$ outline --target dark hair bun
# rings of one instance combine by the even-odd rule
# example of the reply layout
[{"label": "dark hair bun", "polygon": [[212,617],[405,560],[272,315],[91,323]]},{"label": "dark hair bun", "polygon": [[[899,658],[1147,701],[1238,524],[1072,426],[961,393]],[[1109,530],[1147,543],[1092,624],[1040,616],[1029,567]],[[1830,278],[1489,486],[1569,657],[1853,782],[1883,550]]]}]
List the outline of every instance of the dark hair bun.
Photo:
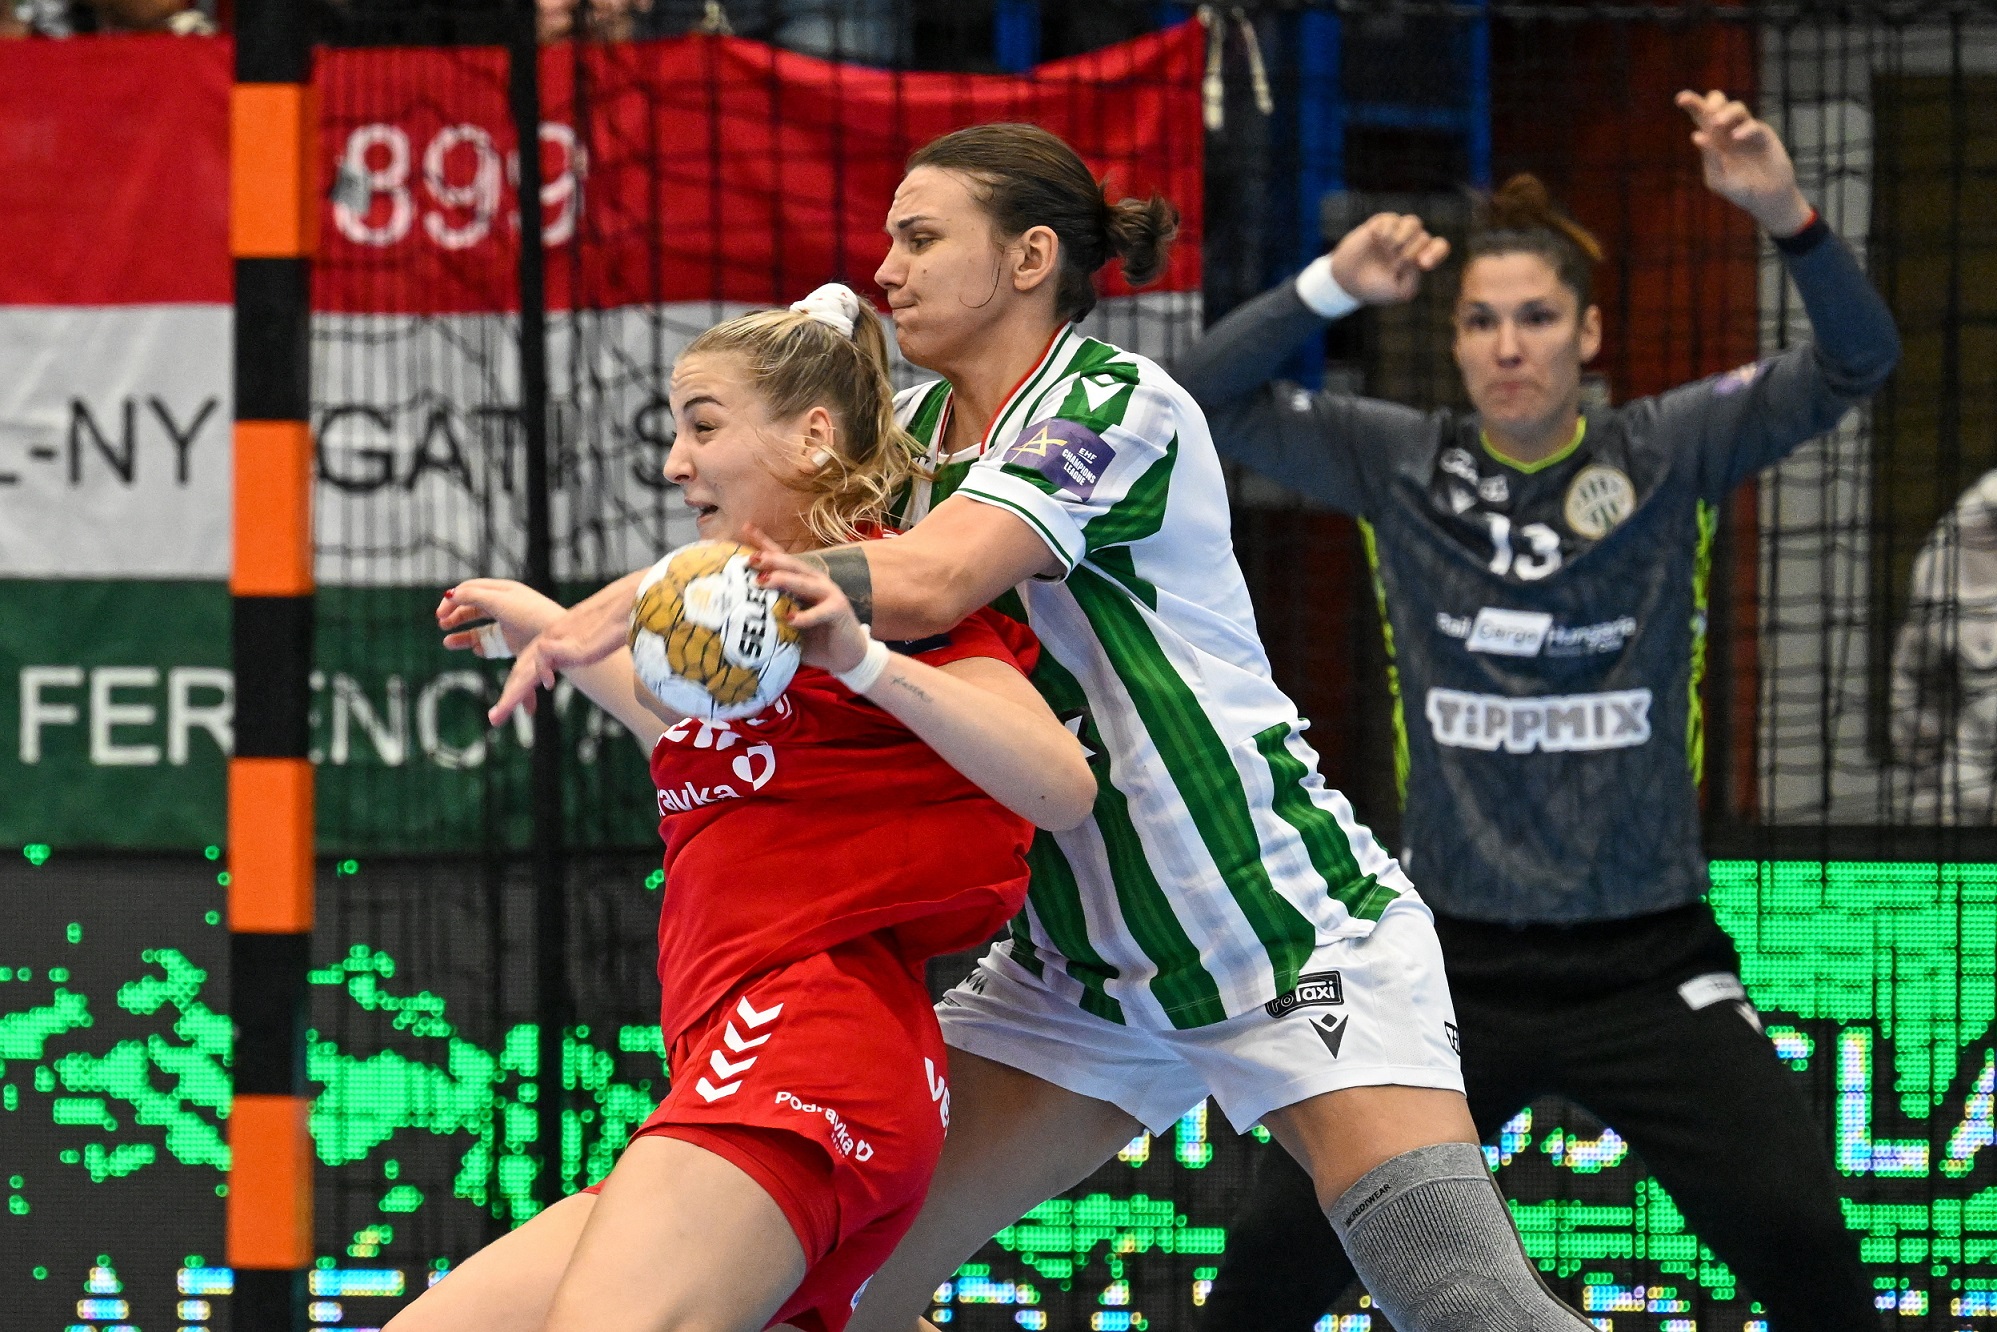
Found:
[{"label": "dark hair bun", "polygon": [[1169,247],[1179,232],[1180,214],[1177,207],[1161,196],[1154,194],[1147,200],[1127,198],[1113,204],[1106,203],[1106,231],[1111,253],[1119,259],[1122,274],[1131,287],[1142,286],[1156,279],[1165,267]]},{"label": "dark hair bun", "polygon": [[1520,173],[1511,177],[1494,193],[1485,200],[1478,221],[1478,230],[1528,232],[1540,230],[1549,231],[1565,238],[1591,262],[1598,263],[1604,259],[1604,253],[1597,239],[1555,204],[1543,182],[1532,173]]},{"label": "dark hair bun", "polygon": [[1592,269],[1605,255],[1597,239],[1556,205],[1542,182],[1533,174],[1521,173],[1510,177],[1497,191],[1478,200],[1466,249],[1466,263],[1482,257],[1521,253],[1536,254],[1552,266],[1561,282],[1574,292],[1583,310],[1592,302]]}]

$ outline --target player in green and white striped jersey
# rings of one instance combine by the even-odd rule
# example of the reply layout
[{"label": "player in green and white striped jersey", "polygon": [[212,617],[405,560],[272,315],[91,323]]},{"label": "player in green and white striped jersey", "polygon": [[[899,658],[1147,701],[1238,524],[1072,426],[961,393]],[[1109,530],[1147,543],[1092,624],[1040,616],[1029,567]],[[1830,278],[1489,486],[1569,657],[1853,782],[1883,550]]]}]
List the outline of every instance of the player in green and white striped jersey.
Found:
[{"label": "player in green and white striped jersey", "polygon": [[[938,1010],[950,1057],[946,1148],[920,1218],[856,1304],[852,1332],[906,1332],[938,1285],[997,1231],[1089,1174],[1144,1128],[1161,1131],[1211,1093],[1239,1131],[1260,1121],[1310,1172],[1333,1225],[1380,1308],[1402,1332],[1501,1327],[1540,1332],[1590,1327],[1540,1286],[1486,1168],[1462,1092],[1453,1018],[1432,918],[1400,870],[1320,779],[1292,703],[1274,686],[1233,551],[1223,476],[1200,409],[1157,365],[1073,329],[1095,303],[1093,275],[1114,255],[1135,283],[1156,275],[1177,220],[1165,201],[1109,203],[1074,150],[1035,126],[991,124],[947,135],[917,153],[889,211],[890,254],[879,271],[904,356],[943,375],[946,386],[910,391],[898,414],[929,452],[936,479],[908,499],[905,535],[798,557],[768,546],[762,567],[779,586],[807,561],[822,565],[881,638],[908,641],[942,632],[987,602],[1023,616],[1043,644],[1034,682],[1086,745],[1100,788],[1092,819],[1072,832],[1036,840],[1027,912]],[[494,717],[545,677],[623,642],[614,591],[583,603],[523,652]]]},{"label": "player in green and white striped jersey", "polygon": [[1025,582],[1014,607],[1041,638],[1044,663],[1034,681],[1096,756],[1103,795],[1089,824],[1035,845],[1032,899],[1009,944],[1008,959],[1087,1012],[1120,1024],[1194,1029],[1255,1010],[1293,990],[1309,955],[1330,940],[1363,937],[1409,883],[1340,796],[1322,785],[1293,704],[1274,684],[1231,544],[1225,483],[1201,413],[1155,363],[1063,326],[993,419],[972,459],[941,461],[952,396],[947,380],[903,392],[897,414],[928,451],[937,478],[914,495],[905,517],[913,521],[955,493],[1023,520],[1058,561],[1057,577]]},{"label": "player in green and white striped jersey", "polygon": [[1462,1096],[1453,1019],[1431,917],[1396,864],[1321,779],[1292,702],[1274,685],[1232,545],[1225,483],[1202,412],[1152,361],[1081,334],[1073,324],[1094,305],[1093,274],[1114,255],[1135,283],[1155,275],[1177,217],[1162,200],[1109,204],[1073,150],[1035,127],[993,124],[948,135],[916,153],[887,218],[892,247],[876,278],[888,295],[903,355],[944,377],[900,395],[897,415],[926,450],[935,479],[908,499],[905,536],[829,553],[828,564],[885,638],[933,634],[988,600],[1024,618],[1042,641],[1034,683],[1088,746],[1100,789],[1092,820],[1035,842],[1028,910],[938,1011],[952,1055],[952,1132],[922,1215],[857,1305],[853,1332],[903,1332],[936,1287],[998,1229],[1087,1175],[1143,1126],[1159,1132],[1211,1091],[1239,1131],[1261,1121],[1311,1172],[1334,1226],[1380,1307],[1403,1332],[1506,1326],[1534,1332],[1590,1326],[1541,1287],[1486,1170]]}]

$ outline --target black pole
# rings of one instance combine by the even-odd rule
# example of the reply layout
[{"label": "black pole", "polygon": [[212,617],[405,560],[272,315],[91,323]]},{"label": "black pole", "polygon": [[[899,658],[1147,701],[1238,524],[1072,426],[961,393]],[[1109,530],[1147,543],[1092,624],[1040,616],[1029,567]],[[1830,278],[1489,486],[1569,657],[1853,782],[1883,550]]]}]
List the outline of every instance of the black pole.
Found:
[{"label": "black pole", "polygon": [[[520,391],[526,505],[525,583],[555,597],[550,506],[549,420],[543,232],[538,59],[534,0],[516,0],[509,44],[509,104],[518,144]],[[538,1098],[536,1105],[541,1166],[536,1176],[535,1197],[544,1207],[559,1199],[563,1108],[562,1050],[572,1018],[566,947],[567,933],[561,736],[551,696],[541,691],[534,716],[531,778],[536,1020],[538,1024]]]},{"label": "black pole", "polygon": [[317,143],[309,93],[311,62],[306,6],[298,0],[241,0],[236,9],[235,67],[230,99],[230,242],[234,280],[234,545],[231,570],[235,743],[229,765],[228,892],[230,1014],[234,1029],[225,1251],[234,1274],[227,1312],[232,1327],[303,1332],[307,1323],[307,1274],[314,1260],[311,1100],[305,1058],[309,1008],[307,979],[314,909],[313,770],[309,754],[315,584],[310,541],[313,449],[310,427],[310,270],[316,200],[307,182]]}]

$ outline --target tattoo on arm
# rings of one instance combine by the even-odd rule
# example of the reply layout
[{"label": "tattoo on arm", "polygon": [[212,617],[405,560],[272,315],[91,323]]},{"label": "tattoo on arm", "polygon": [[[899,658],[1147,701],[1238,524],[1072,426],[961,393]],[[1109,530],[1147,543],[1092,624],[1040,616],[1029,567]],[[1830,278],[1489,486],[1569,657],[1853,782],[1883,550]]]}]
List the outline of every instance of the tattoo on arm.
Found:
[{"label": "tattoo on arm", "polygon": [[889,687],[903,690],[926,703],[932,701],[930,694],[906,674],[898,673],[889,680]]},{"label": "tattoo on arm", "polygon": [[799,557],[807,562],[817,564],[843,592],[851,605],[858,620],[862,625],[871,627],[874,616],[870,566],[865,551],[858,546],[849,545]]}]

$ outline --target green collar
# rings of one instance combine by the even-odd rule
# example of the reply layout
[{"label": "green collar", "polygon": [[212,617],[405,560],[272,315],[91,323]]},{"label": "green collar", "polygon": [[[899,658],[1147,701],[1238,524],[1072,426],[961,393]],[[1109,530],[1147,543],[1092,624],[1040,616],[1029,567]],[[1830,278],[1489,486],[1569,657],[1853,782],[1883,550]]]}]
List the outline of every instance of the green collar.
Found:
[{"label": "green collar", "polygon": [[1481,428],[1479,434],[1481,446],[1490,457],[1502,464],[1524,474],[1532,474],[1553,466],[1572,455],[1582,442],[1586,431],[1587,421],[1584,415],[1578,419],[1574,435],[1567,445],[1549,456],[1534,462],[1521,462],[1497,451]]}]

